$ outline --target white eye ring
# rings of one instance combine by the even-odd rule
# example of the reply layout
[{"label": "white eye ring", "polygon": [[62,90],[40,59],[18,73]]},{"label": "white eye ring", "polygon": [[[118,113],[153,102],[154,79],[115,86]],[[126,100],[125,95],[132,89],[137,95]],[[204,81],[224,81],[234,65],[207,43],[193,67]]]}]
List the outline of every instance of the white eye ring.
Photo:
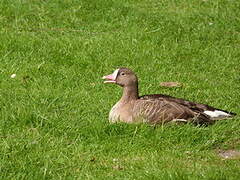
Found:
[{"label": "white eye ring", "polygon": [[124,75],[123,76],[126,74],[123,72],[122,71],[120,75]]}]

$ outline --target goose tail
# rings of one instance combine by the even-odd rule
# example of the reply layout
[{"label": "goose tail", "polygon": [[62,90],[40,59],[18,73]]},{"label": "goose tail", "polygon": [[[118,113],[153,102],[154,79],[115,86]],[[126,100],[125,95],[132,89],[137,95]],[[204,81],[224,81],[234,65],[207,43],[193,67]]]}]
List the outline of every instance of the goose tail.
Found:
[{"label": "goose tail", "polygon": [[223,110],[219,109],[216,109],[212,110],[205,110],[203,113],[209,116],[211,116],[209,117],[213,120],[217,120],[228,119],[233,117],[237,114],[236,113]]}]

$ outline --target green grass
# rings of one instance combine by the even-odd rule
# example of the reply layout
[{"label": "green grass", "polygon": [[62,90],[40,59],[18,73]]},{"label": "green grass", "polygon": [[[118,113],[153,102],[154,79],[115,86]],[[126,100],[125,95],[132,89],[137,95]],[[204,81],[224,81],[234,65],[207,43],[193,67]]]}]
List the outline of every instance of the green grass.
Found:
[{"label": "green grass", "polygon": [[[103,85],[101,78],[120,66],[132,68],[139,76],[141,94],[162,93],[208,104],[240,114],[239,104],[240,74],[240,1],[216,0],[199,1],[189,0],[98,0],[93,1],[61,0],[1,0],[0,5],[0,169],[0,179],[165,179],[239,179],[240,159],[222,159],[216,152],[231,149],[240,150],[240,120],[239,116],[227,121],[219,121],[214,126],[204,127],[167,125],[154,128],[147,125],[108,124],[108,113],[111,107],[121,97],[121,88],[111,85]],[[163,88],[158,85],[164,81],[177,81],[183,83],[182,88]],[[16,78],[9,77],[16,72]]]}]

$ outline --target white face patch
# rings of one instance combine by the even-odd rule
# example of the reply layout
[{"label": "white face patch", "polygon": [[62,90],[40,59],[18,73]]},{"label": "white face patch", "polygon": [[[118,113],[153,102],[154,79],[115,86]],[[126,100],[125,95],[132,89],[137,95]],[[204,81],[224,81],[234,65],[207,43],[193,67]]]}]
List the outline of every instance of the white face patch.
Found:
[{"label": "white face patch", "polygon": [[205,111],[203,112],[211,117],[218,117],[223,116],[228,117],[226,116],[231,116],[231,115],[225,112],[217,110],[213,111]]},{"label": "white face patch", "polygon": [[114,80],[116,80],[119,70],[120,69],[116,69],[113,73],[112,75]]}]

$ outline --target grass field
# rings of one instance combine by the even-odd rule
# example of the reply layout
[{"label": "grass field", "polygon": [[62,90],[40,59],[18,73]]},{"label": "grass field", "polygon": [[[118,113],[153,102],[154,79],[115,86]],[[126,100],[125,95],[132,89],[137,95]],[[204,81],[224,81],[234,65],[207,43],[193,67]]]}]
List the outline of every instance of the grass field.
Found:
[{"label": "grass field", "polygon": [[[108,113],[111,107],[121,97],[121,89],[116,86],[103,84],[101,77],[122,66],[131,68],[140,76],[140,94],[162,93],[208,104],[240,114],[240,1],[234,0],[105,0],[0,0],[0,179],[165,179],[240,179],[240,157],[224,158],[218,154],[227,150],[240,151],[240,120],[239,115],[230,120],[220,121],[208,127],[166,125],[154,128],[148,125],[108,124]],[[179,88],[162,88],[159,84],[165,81],[177,81],[184,85]],[[16,74],[16,78],[11,78],[11,74]]]}]

